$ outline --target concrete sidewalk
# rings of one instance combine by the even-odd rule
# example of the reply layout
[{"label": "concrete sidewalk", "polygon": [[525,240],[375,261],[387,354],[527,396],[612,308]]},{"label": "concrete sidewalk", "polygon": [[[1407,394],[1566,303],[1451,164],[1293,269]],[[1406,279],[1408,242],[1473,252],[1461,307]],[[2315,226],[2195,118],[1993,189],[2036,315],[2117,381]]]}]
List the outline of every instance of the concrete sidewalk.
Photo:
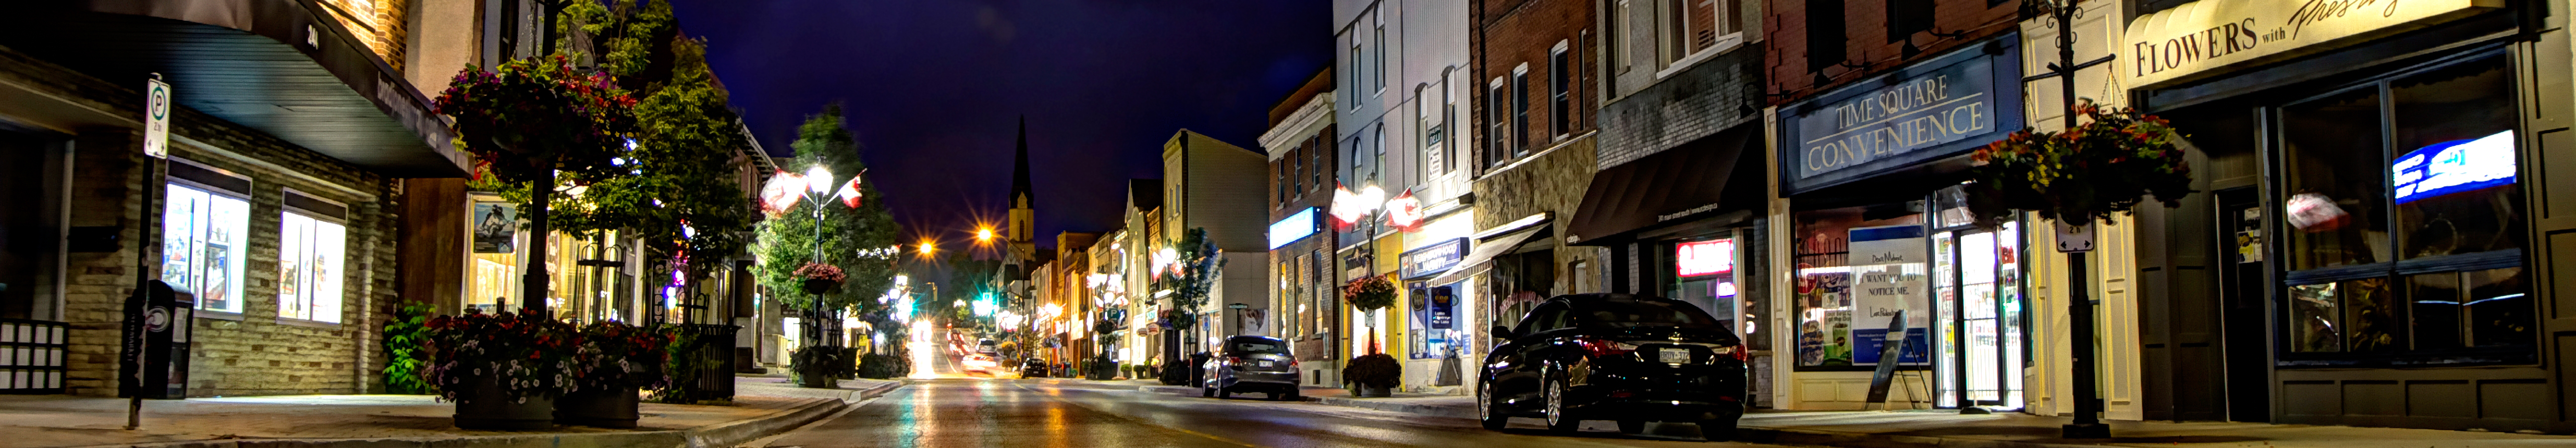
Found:
[{"label": "concrete sidewalk", "polygon": [[841,390],[796,389],[763,383],[756,378],[739,379],[736,399],[729,405],[641,404],[639,428],[619,430],[565,425],[549,431],[507,432],[461,430],[452,426],[453,403],[439,403],[430,395],[330,395],[208,398],[145,401],[142,429],[124,431],[126,399],[62,396],[0,396],[0,439],[0,448],[44,448],[129,446],[163,448],[587,448],[630,447],[723,448],[799,426],[847,408],[850,404],[900,386],[898,381],[863,380],[846,383]]},{"label": "concrete sidewalk", "polygon": [[[2059,427],[2070,419],[2019,414],[1964,415],[1951,411],[1821,411],[1817,412],[1759,412],[1747,415],[1740,423],[1740,442],[1868,448],[1975,448],[2174,447],[2329,448],[2576,447],[2576,436],[2412,429],[2208,422],[2112,422],[2114,440],[2072,440],[2059,438]],[[1434,417],[1473,419],[1475,397],[1446,395],[1381,398],[1317,397],[1321,404],[1373,409]]]}]

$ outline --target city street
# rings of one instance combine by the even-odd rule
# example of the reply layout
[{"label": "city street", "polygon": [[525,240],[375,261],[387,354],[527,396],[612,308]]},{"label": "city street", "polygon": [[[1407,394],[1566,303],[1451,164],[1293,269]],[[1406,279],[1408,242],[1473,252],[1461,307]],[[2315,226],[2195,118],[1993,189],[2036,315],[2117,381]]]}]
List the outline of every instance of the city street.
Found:
[{"label": "city street", "polygon": [[1714,444],[1698,441],[1691,425],[1648,426],[1657,435],[1635,436],[1611,432],[1609,422],[1592,422],[1577,436],[1546,435],[1534,420],[1516,420],[1513,428],[1501,433],[1482,430],[1466,419],[1423,417],[1312,404],[1185,397],[1132,391],[1049,385],[1033,380],[941,379],[922,380],[866,403],[851,412],[803,427],[767,442],[767,448],[882,447],[1294,447],[1298,448],[1421,447],[1680,447],[1770,446],[1749,444]]}]

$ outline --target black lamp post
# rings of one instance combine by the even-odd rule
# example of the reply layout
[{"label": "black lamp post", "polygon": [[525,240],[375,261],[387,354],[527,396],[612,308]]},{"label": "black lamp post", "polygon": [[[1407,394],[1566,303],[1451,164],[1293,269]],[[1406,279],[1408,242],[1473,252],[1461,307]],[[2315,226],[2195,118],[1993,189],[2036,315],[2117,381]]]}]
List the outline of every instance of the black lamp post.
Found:
[{"label": "black lamp post", "polygon": [[[2087,252],[2090,248],[2073,249],[2060,245],[2068,260],[2071,368],[2074,379],[2073,422],[2062,427],[2062,437],[2070,439],[2110,439],[2110,428],[2098,419],[2103,410],[2095,345],[2096,327],[2095,306],[2089,294]],[[2114,59],[2111,55],[2078,64],[2074,62],[2074,31],[2071,26],[2074,20],[2081,17],[2080,0],[2023,0],[2023,18],[2047,20],[2049,26],[2057,29],[2057,61],[2046,65],[2047,73],[2026,77],[2024,83],[2054,77],[2059,80],[2063,105],[2067,108],[2064,117],[2064,129],[2074,129],[2078,124],[2073,108],[2076,101],[2074,76],[2079,70],[2110,62]],[[2065,233],[2091,233],[2091,224],[2070,228]]]}]

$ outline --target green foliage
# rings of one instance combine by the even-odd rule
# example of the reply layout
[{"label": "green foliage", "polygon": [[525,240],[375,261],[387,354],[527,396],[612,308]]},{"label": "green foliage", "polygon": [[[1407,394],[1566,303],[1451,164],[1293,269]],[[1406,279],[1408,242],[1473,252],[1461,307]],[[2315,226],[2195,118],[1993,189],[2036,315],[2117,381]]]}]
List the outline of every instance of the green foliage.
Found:
[{"label": "green foliage", "polygon": [[[818,298],[826,310],[853,310],[863,315],[879,314],[885,306],[876,301],[892,286],[897,254],[885,250],[896,245],[900,229],[885,208],[872,183],[862,178],[860,190],[864,199],[858,207],[849,207],[837,200],[804,200],[759,224],[754,250],[763,262],[753,269],[761,284],[773,291],[798,291],[802,281],[793,272],[806,263],[817,262],[817,206],[820,210],[821,263],[840,267],[846,275],[841,291],[819,295],[781,294],[780,300],[797,309],[811,309]],[[780,163],[782,169],[801,172],[812,166],[823,165],[841,182],[866,172],[860,148],[843,125],[840,108],[836,105],[806,119],[793,146],[798,156]]]},{"label": "green foliage", "polygon": [[868,354],[862,356],[857,375],[862,378],[875,379],[886,379],[902,377],[910,374],[912,369],[906,357],[888,354]]},{"label": "green foliage", "polygon": [[856,372],[852,368],[847,349],[841,347],[825,346],[809,346],[795,350],[791,355],[791,370],[798,375],[821,375],[833,379],[845,379],[852,378]]},{"label": "green foliage", "polygon": [[429,335],[427,324],[431,313],[431,306],[426,304],[413,304],[400,307],[395,312],[394,318],[386,323],[382,342],[388,358],[384,374],[388,393],[417,395],[434,393],[434,389],[428,381],[426,371],[430,364]]},{"label": "green foliage", "polygon": [[625,140],[637,127],[631,109],[636,102],[604,75],[586,74],[573,70],[564,57],[510,60],[491,72],[470,64],[433,103],[436,112],[452,118],[458,148],[474,155],[488,172],[512,183],[561,181],[583,186],[619,174],[610,160],[625,155]]},{"label": "green foliage", "polygon": [[707,342],[703,337],[692,332],[680,331],[678,327],[666,327],[665,331],[670,342],[664,347],[667,361],[663,367],[669,381],[649,394],[648,399],[655,402],[674,404],[691,404],[695,402],[695,391],[706,362],[702,357],[696,356],[699,344]]},{"label": "green foliage", "polygon": [[1973,153],[1972,183],[1968,185],[1967,205],[1982,226],[1994,227],[2027,209],[2042,217],[2079,226],[2129,212],[2150,194],[2169,208],[2179,206],[2181,197],[2190,194],[2190,173],[2175,130],[2162,118],[2143,114],[2132,108],[2106,109],[2087,100],[2077,104],[2072,112],[2087,118],[2081,125],[2061,132],[2018,131]]},{"label": "green foliage", "polygon": [[[1176,310],[1197,310],[1208,301],[1210,291],[1222,269],[1224,261],[1205,228],[1192,228],[1185,231],[1181,239],[1174,246],[1178,255],[1175,268],[1176,272],[1166,276],[1162,285],[1173,292],[1171,296]],[[1172,324],[1177,327],[1193,328],[1197,317],[1194,312],[1173,313]]]},{"label": "green foliage", "polygon": [[1380,353],[1360,356],[1351,359],[1342,370],[1343,378],[1346,382],[1379,388],[1392,388],[1401,380],[1401,366],[1395,358],[1387,354]]}]

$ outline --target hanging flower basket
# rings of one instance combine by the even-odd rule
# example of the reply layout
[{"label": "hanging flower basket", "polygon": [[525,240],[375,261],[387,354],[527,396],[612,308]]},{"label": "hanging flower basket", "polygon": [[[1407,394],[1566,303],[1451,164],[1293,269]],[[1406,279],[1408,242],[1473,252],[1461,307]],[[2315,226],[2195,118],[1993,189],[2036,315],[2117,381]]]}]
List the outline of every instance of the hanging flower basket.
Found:
[{"label": "hanging flower basket", "polygon": [[805,293],[818,295],[837,292],[846,277],[843,271],[838,267],[826,264],[814,263],[807,263],[795,271],[793,275],[801,279],[800,290]]},{"label": "hanging flower basket", "polygon": [[1345,284],[1342,289],[1343,300],[1362,311],[1372,311],[1389,307],[1395,303],[1397,290],[1392,282],[1381,276],[1369,276],[1353,280]]},{"label": "hanging flower basket", "polygon": [[2165,120],[2129,108],[2107,109],[2086,100],[2077,105],[2074,112],[2084,117],[2084,123],[2063,132],[2018,131],[1973,153],[1972,182],[1966,186],[1968,207],[1980,226],[1991,228],[2012,220],[2019,211],[2033,211],[2043,218],[2080,226],[2118,214],[2126,214],[2150,195],[2168,207],[2178,207],[2180,198],[2190,193],[2191,176],[2182,151],[2176,143],[2180,136]]}]

